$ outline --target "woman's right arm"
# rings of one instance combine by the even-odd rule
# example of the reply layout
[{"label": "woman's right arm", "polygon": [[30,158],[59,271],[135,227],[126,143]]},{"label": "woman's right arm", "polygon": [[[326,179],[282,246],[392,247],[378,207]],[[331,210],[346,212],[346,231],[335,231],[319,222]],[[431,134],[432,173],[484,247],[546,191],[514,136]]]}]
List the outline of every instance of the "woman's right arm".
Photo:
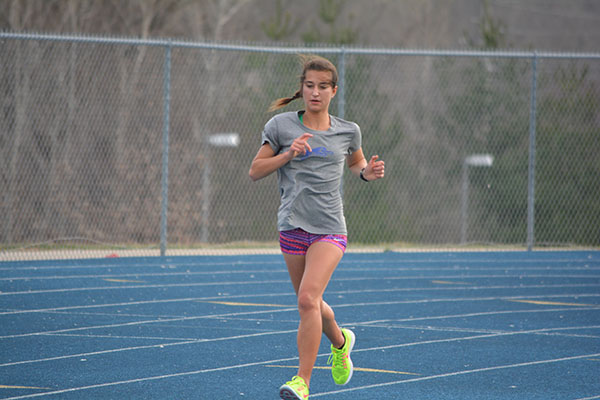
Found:
[{"label": "woman's right arm", "polygon": [[289,157],[288,152],[276,155],[269,144],[267,143],[260,147],[260,148],[252,162],[250,167],[249,174],[250,178],[254,181],[264,178],[282,166],[289,162]]},{"label": "woman's right arm", "polygon": [[305,132],[302,136],[294,140],[289,150],[283,153],[276,155],[270,145],[266,143],[261,146],[252,162],[249,172],[250,178],[254,181],[261,179],[269,175],[287,163],[299,154],[304,154],[308,151],[312,151],[310,146],[307,142],[312,135]]}]

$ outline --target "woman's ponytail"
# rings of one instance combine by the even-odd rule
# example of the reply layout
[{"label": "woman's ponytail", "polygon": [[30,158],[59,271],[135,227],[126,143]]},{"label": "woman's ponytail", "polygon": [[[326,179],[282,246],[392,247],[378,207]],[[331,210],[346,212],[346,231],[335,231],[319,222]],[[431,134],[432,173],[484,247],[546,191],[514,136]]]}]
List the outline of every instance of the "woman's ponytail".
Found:
[{"label": "woman's ponytail", "polygon": [[285,106],[294,100],[299,98],[303,96],[301,96],[301,92],[299,89],[294,95],[290,97],[286,97],[275,100],[270,106],[268,110],[270,112],[272,112],[277,110]]}]

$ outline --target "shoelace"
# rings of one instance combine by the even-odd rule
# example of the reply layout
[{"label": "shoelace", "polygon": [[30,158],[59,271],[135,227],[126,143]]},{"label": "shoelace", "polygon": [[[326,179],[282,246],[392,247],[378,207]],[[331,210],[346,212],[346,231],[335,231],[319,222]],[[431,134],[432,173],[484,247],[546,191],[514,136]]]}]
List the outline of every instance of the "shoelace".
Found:
[{"label": "shoelace", "polygon": [[345,354],[343,351],[339,350],[333,350],[328,359],[327,364],[331,364],[333,366],[338,366],[342,365],[345,369],[346,367],[346,359]]}]

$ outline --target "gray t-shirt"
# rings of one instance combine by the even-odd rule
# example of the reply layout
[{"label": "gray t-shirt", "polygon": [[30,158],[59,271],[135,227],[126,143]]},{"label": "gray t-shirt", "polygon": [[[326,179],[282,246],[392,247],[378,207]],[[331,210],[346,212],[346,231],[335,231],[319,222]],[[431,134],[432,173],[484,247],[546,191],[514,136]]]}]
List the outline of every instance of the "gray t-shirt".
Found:
[{"label": "gray t-shirt", "polygon": [[278,181],[280,190],[281,202],[278,213],[278,230],[282,231],[300,228],[313,234],[347,234],[340,188],[346,156],[360,149],[361,145],[361,133],[358,125],[330,115],[330,128],[326,131],[315,131],[303,125],[299,118],[301,112],[285,112],[275,116],[267,122],[262,134],[262,144],[269,143],[276,155],[288,151],[294,140],[307,132],[314,136],[307,141],[313,151],[297,157],[278,169]]}]

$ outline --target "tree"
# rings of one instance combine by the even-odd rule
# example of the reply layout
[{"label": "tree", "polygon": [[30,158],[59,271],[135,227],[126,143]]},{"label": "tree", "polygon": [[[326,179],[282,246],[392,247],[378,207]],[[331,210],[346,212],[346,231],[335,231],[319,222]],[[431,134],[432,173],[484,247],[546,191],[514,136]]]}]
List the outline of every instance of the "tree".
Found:
[{"label": "tree", "polygon": [[283,12],[283,0],[277,0],[275,10],[275,15],[261,22],[260,26],[269,39],[276,41],[281,41],[289,38],[297,28],[299,23],[298,19],[292,20],[292,14],[288,11]]},{"label": "tree", "polygon": [[328,33],[321,33],[317,25],[312,22],[310,30],[302,34],[302,39],[306,44],[329,43],[340,45],[348,45],[356,42],[358,35],[357,31],[351,28],[352,22],[354,16],[350,14],[349,21],[343,24],[343,27],[339,28],[336,24],[346,0],[319,0],[319,10],[318,14],[322,22],[327,28]]},{"label": "tree", "polygon": [[600,175],[598,128],[598,111],[600,107],[600,93],[588,66],[582,63],[573,62],[544,72],[540,77],[540,97],[538,104],[535,211],[535,238],[537,243],[550,244],[560,243],[565,244],[596,245],[600,244],[600,187],[597,180]]}]

